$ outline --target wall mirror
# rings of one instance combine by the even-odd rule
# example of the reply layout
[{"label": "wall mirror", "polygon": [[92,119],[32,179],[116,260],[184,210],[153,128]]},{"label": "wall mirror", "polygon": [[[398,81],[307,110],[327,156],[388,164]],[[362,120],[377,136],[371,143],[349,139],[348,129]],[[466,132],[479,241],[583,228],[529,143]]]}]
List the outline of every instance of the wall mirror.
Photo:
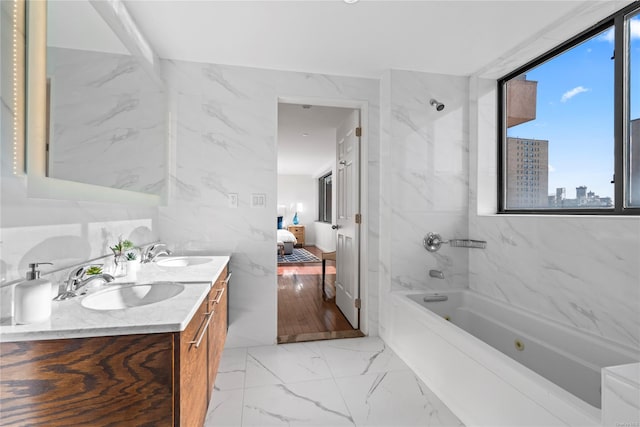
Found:
[{"label": "wall mirror", "polygon": [[58,0],[28,2],[27,49],[28,70],[27,75],[27,152],[28,194],[34,197],[158,204],[166,183],[167,121],[166,92],[158,70],[158,59],[119,1]]}]

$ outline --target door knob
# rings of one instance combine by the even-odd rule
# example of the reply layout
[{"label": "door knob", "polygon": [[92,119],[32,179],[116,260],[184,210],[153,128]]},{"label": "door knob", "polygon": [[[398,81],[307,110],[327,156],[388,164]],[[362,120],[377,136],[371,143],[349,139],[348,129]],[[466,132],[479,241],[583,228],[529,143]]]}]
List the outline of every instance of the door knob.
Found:
[{"label": "door knob", "polygon": [[339,229],[341,227],[338,225],[332,225],[332,226],[331,228],[335,230]]}]

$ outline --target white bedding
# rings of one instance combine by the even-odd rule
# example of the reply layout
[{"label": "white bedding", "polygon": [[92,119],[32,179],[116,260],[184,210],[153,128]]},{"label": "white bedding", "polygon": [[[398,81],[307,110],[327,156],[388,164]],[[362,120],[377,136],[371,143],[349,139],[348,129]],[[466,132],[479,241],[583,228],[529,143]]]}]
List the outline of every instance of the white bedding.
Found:
[{"label": "white bedding", "polygon": [[291,242],[295,245],[297,241],[295,237],[292,233],[287,230],[283,229],[277,229],[277,241],[279,242],[288,243],[286,242]]}]

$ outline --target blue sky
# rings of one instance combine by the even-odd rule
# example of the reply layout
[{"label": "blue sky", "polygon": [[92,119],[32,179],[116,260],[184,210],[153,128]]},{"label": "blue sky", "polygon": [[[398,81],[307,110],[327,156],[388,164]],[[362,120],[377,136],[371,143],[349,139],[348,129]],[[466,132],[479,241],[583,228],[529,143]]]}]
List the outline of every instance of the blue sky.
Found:
[{"label": "blue sky", "polygon": [[[614,166],[613,142],[614,138],[613,115],[614,111],[613,86],[614,61],[610,59],[613,54],[613,32],[607,31],[583,43],[528,72],[527,79],[537,81],[537,119],[508,129],[508,136],[549,140],[549,194],[555,193],[556,187],[566,187],[567,198],[575,198],[575,188],[584,184],[598,195],[613,197],[614,190],[611,182]],[[632,19],[631,76],[640,68],[640,17]],[[637,100],[640,93],[639,84],[632,79],[631,100]],[[631,118],[640,117],[640,102],[631,102]]]}]

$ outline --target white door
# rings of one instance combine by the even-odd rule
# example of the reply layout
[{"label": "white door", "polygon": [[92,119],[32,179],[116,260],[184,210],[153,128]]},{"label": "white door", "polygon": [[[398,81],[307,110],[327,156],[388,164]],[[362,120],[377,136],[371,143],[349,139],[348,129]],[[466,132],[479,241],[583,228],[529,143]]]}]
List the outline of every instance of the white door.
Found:
[{"label": "white door", "polygon": [[360,141],[360,110],[354,110],[337,130],[337,145],[336,208],[337,216],[334,228],[337,228],[336,251],[336,304],[354,328],[359,329],[359,308],[360,302],[359,287],[360,249],[359,245],[360,221],[360,172],[359,163]]}]

